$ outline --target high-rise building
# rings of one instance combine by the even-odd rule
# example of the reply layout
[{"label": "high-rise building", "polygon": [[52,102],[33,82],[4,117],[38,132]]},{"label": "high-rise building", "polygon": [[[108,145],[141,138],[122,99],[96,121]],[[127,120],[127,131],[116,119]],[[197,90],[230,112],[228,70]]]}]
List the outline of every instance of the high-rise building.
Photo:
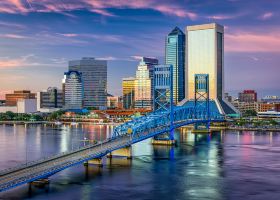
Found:
[{"label": "high-rise building", "polygon": [[82,109],[83,107],[83,96],[84,92],[83,91],[83,86],[82,75],[80,72],[76,71],[69,71],[64,73],[64,77],[63,82],[65,89],[64,97],[65,103],[64,107],[66,108],[64,109]]},{"label": "high-rise building", "polygon": [[12,94],[6,94],[6,100],[5,105],[8,106],[17,106],[17,101],[23,99],[34,99],[36,98],[36,94],[35,93],[31,93],[31,91],[27,90],[21,90],[17,91],[13,91],[15,92]]},{"label": "high-rise building", "polygon": [[122,81],[122,88],[123,108],[126,109],[130,109],[134,108],[135,102],[135,79],[134,77],[130,77],[128,78],[123,78]]},{"label": "high-rise building", "polygon": [[37,92],[37,110],[41,112],[51,112],[53,109],[53,111],[58,110],[63,107],[63,92],[60,90],[54,87],[49,87],[47,90],[43,91]]},{"label": "high-rise building", "polygon": [[188,100],[194,100],[195,84],[194,79],[196,74],[209,74],[209,95],[212,102],[213,108],[210,108],[217,110],[222,114],[234,114],[238,111],[228,102],[224,98],[224,27],[215,23],[210,23],[212,24],[208,24],[189,26],[186,29],[187,34],[186,49],[186,60],[185,64],[186,74],[186,96]]},{"label": "high-rise building", "polygon": [[244,91],[239,93],[238,96],[239,101],[242,102],[256,102],[257,100],[257,93],[253,90],[244,90]]},{"label": "high-rise building", "polygon": [[152,101],[154,89],[153,91],[153,75],[154,65],[158,65],[158,60],[153,58],[149,58],[143,57],[142,58],[139,64],[136,72],[135,85],[135,108],[139,108],[152,109],[153,101]]},{"label": "high-rise building", "polygon": [[81,73],[84,87],[84,95],[83,99],[84,107],[93,107],[98,109],[104,107],[106,107],[107,103],[107,61],[105,60],[97,60],[94,58],[83,58],[80,60],[70,61],[69,64],[69,71],[77,71]]},{"label": "high-rise building", "polygon": [[185,98],[185,34],[177,27],[175,27],[168,35],[166,38],[165,47],[165,64],[169,64],[173,65],[173,100],[175,104],[176,104],[181,101]]}]

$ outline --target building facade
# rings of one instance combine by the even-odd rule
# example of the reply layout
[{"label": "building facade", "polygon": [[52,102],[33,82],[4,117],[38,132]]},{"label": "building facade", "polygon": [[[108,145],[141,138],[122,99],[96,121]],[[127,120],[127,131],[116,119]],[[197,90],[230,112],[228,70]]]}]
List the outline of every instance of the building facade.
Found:
[{"label": "building facade", "polygon": [[154,93],[153,86],[153,77],[154,65],[158,65],[158,60],[153,58],[149,58],[143,57],[142,58],[139,64],[136,72],[135,85],[135,108],[143,108],[151,110],[152,109],[153,101],[152,102],[153,96],[153,91]]},{"label": "building facade", "polygon": [[117,96],[107,96],[107,108],[110,109],[114,109],[119,107],[119,97]]},{"label": "building facade", "polygon": [[31,93],[31,91],[27,90],[20,90],[18,91],[14,91],[14,93],[12,94],[6,94],[6,99],[5,106],[17,106],[17,101],[23,99],[34,99],[36,98],[36,94],[35,93]]},{"label": "building facade", "polygon": [[131,77],[127,78],[123,78],[122,81],[122,94],[123,108],[126,109],[133,109],[135,105],[135,79],[134,77]]},{"label": "building facade", "polygon": [[186,51],[185,65],[186,75],[186,94],[187,100],[191,101],[194,99],[195,85],[194,79],[196,74],[209,74],[209,90],[210,100],[214,101],[218,109],[221,114],[234,114],[238,111],[228,102],[224,98],[224,27],[215,23],[205,24],[201,25],[189,26],[186,29],[186,33],[187,37],[186,42],[187,46]]},{"label": "building facade", "polygon": [[257,102],[241,102],[235,101],[237,102],[233,102],[234,107],[242,114],[243,114],[247,111],[249,110],[253,110],[257,112],[258,112],[258,110],[259,106]]},{"label": "building facade", "polygon": [[58,110],[63,107],[63,94],[62,90],[58,90],[57,88],[53,87],[49,87],[47,90],[43,91],[37,92],[37,110],[41,112],[45,111]]},{"label": "building facade", "polygon": [[165,47],[165,64],[168,64],[173,65],[173,100],[175,104],[176,104],[181,101],[185,98],[185,34],[177,27],[175,27],[168,35],[166,38]]},{"label": "building facade", "polygon": [[105,60],[97,60],[94,58],[83,58],[80,60],[69,61],[69,71],[77,71],[81,73],[84,87],[84,94],[83,101],[84,105],[83,106],[87,108],[92,107],[99,109],[99,108],[106,107],[107,103],[107,61]]},{"label": "building facade", "polygon": [[239,102],[257,102],[257,93],[253,90],[244,90],[244,91],[239,93],[238,96]]},{"label": "building facade", "polygon": [[64,77],[63,82],[65,88],[64,99],[65,103],[64,108],[67,109],[82,109],[83,107],[83,94],[84,96],[83,87],[82,75],[80,72],[76,71],[69,71],[64,73]]}]

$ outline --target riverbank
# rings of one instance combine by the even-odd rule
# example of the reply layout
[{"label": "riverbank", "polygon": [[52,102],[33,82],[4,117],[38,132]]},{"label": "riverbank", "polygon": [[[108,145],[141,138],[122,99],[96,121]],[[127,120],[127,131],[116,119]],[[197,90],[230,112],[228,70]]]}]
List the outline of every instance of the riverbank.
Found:
[{"label": "riverbank", "polygon": [[[56,123],[58,122],[50,121],[0,121],[0,125],[30,125],[34,124],[34,125],[38,124],[53,125],[57,125]],[[103,123],[87,122],[75,122],[75,123],[79,124],[83,124],[100,125],[107,125],[114,126],[122,124],[120,123],[113,122]],[[61,125],[71,125],[72,122],[61,122]]]}]

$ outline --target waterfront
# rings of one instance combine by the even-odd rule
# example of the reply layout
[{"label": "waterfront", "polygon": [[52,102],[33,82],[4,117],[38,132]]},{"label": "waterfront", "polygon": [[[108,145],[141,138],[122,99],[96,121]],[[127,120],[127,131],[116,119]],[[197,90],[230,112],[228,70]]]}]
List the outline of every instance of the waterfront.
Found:
[{"label": "waterfront", "polygon": [[[123,199],[243,199],[280,199],[279,185],[280,159],[278,155],[280,151],[280,133],[274,132],[259,133],[255,132],[245,132],[227,131],[222,133],[218,132],[214,133],[210,136],[204,135],[194,135],[183,129],[180,134],[177,130],[176,137],[179,145],[175,147],[151,146],[149,140],[133,145],[133,152],[134,158],[130,160],[124,159],[113,159],[111,165],[105,165],[102,169],[92,166],[87,169],[82,165],[67,169],[51,177],[49,188],[41,189],[33,187],[31,193],[26,185],[4,193],[0,194],[0,199],[20,199],[24,198],[41,199],[114,199],[118,198]],[[92,125],[55,127],[39,125],[18,125],[12,126],[0,125],[0,170],[22,163],[69,150],[85,145],[90,140],[103,140],[110,136],[113,126]]]}]

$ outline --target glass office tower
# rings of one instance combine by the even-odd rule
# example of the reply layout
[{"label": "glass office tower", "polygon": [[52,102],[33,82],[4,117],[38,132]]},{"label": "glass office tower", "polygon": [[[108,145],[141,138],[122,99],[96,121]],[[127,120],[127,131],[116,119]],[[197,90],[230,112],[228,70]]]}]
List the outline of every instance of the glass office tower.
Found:
[{"label": "glass office tower", "polygon": [[149,58],[143,57],[142,58],[138,66],[138,68],[136,72],[135,85],[135,108],[139,108],[152,109],[153,101],[152,102],[154,90],[153,87],[153,77],[154,65],[158,65],[158,60],[153,58]]},{"label": "glass office tower", "polygon": [[186,95],[188,100],[194,99],[194,80],[195,74],[209,74],[209,91],[210,99],[215,101],[220,113],[225,114],[231,114],[235,113],[233,106],[224,100],[223,96],[224,92],[224,27],[216,23],[207,24],[190,26],[186,27],[187,36],[186,63],[185,67],[186,71]]},{"label": "glass office tower", "polygon": [[165,49],[165,63],[173,65],[173,102],[176,104],[181,101],[185,98],[185,34],[177,27],[175,27],[168,35],[166,38]]},{"label": "glass office tower", "polygon": [[135,79],[134,77],[131,77],[127,78],[123,78],[122,80],[122,84],[123,102],[123,108],[126,109],[132,109],[134,108],[135,100]]},{"label": "glass office tower", "polygon": [[65,88],[64,95],[65,105],[65,109],[82,109],[83,107],[83,87],[82,74],[77,71],[69,71],[64,73],[64,77],[63,82]]},{"label": "glass office tower", "polygon": [[107,61],[105,60],[97,60],[94,58],[83,58],[80,60],[69,61],[69,70],[72,71],[77,71],[81,73],[84,86],[84,95],[83,99],[84,107],[93,107],[98,109],[106,106],[107,104]]}]

